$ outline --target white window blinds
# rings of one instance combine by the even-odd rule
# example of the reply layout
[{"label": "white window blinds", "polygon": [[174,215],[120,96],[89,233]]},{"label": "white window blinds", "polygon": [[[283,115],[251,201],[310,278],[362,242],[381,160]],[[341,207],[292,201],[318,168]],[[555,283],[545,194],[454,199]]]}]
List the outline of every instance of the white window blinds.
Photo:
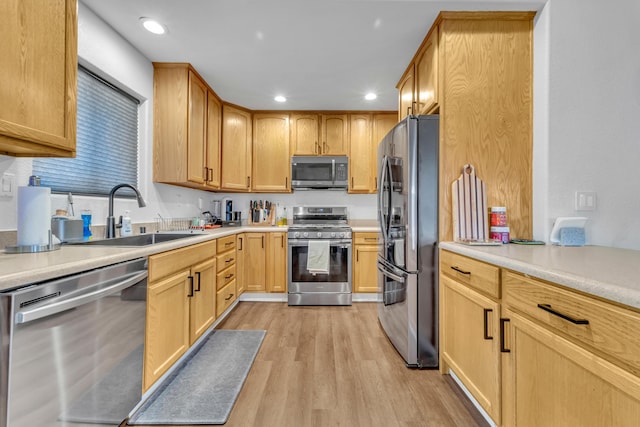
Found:
[{"label": "white window blinds", "polygon": [[[75,158],[38,158],[33,160],[33,174],[40,176],[42,186],[50,187],[54,193],[68,193],[91,195],[108,195],[112,187],[120,183],[128,183],[137,186],[138,170],[138,111],[139,101],[111,85],[82,67],[78,68],[78,80],[77,146]],[[118,192],[118,196],[134,196],[130,190],[124,188]]]}]

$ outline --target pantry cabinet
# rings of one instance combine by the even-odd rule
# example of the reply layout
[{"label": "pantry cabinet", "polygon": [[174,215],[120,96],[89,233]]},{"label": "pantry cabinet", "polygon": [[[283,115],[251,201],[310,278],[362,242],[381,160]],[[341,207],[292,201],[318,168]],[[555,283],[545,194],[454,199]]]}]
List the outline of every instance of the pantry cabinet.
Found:
[{"label": "pantry cabinet", "polygon": [[353,292],[358,293],[377,293],[377,288],[378,273],[377,266],[377,259],[380,248],[379,235],[375,232],[354,232],[353,237],[352,272]]},{"label": "pantry cabinet", "polygon": [[477,175],[486,183],[488,206],[506,206],[510,214],[511,235],[520,238],[532,238],[532,175],[533,23],[534,12],[441,12],[398,83],[400,119],[410,114],[438,113],[440,117],[440,164],[439,181],[442,185],[439,194],[439,236],[442,241],[453,240],[451,183],[459,177],[465,164],[473,164]]},{"label": "pantry cabinet", "polygon": [[174,364],[215,320],[216,294],[216,241],[211,241],[149,256],[149,267],[145,343],[144,353],[143,387],[145,391]]},{"label": "pantry cabinet", "polygon": [[220,100],[193,68],[187,63],[154,63],[154,181],[202,189],[214,189],[219,187],[220,149]]},{"label": "pantry cabinet", "polygon": [[290,144],[289,115],[285,113],[257,113],[253,115],[252,174],[251,190],[257,192],[290,192]]},{"label": "pantry cabinet", "polygon": [[31,157],[74,157],[76,148],[77,86],[77,30],[77,0],[46,1],[4,0],[0,4],[0,73],[2,100],[0,104],[0,154]]},{"label": "pantry cabinet", "polygon": [[221,174],[221,190],[248,192],[251,187],[251,167],[252,124],[251,113],[246,110],[223,103],[222,114],[222,140],[221,159],[222,163]]},{"label": "pantry cabinet", "polygon": [[499,337],[500,323],[500,295],[499,268],[446,251],[440,251],[440,311],[441,333],[440,345],[441,361],[441,372],[447,373],[450,368],[494,421],[499,425],[501,421],[501,386],[500,341]]}]

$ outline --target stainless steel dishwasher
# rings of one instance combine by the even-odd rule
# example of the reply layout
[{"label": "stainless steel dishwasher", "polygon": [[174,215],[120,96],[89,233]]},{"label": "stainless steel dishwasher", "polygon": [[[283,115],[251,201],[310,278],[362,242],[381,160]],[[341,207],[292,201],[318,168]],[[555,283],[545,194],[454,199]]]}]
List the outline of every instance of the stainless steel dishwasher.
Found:
[{"label": "stainless steel dishwasher", "polygon": [[0,294],[0,427],[76,427],[100,424],[118,426],[140,400],[142,395],[142,368],[146,309],[147,259],[141,258],[42,283],[38,283]]}]

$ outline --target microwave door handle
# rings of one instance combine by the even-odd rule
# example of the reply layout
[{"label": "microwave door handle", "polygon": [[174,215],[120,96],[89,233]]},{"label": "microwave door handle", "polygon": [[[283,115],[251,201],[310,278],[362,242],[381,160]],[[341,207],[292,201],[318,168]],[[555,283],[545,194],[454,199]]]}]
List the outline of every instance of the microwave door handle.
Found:
[{"label": "microwave door handle", "polygon": [[332,184],[336,185],[335,184],[336,178],[336,174],[335,159],[333,159],[331,160],[332,168]]},{"label": "microwave door handle", "polygon": [[100,287],[114,281],[113,279],[102,282],[90,287],[86,292],[71,298],[29,310],[24,310],[15,314],[15,323],[20,324],[26,323],[62,312],[88,303],[99,299],[105,296],[127,288],[147,278],[149,272],[145,270],[141,272],[136,272],[119,278],[112,284],[103,288]]}]

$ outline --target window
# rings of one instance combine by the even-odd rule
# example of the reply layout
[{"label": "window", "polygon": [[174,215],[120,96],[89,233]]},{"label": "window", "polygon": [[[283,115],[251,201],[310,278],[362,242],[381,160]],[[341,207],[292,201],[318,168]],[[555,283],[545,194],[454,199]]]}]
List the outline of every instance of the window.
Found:
[{"label": "window", "polygon": [[[80,66],[78,72],[78,102],[76,158],[38,158],[33,160],[33,175],[40,176],[42,186],[50,187],[53,193],[69,193],[88,195],[108,195],[112,187],[122,182],[137,185],[138,171],[138,111],[139,101]],[[134,196],[132,191],[125,188],[118,192],[118,196]]]}]

